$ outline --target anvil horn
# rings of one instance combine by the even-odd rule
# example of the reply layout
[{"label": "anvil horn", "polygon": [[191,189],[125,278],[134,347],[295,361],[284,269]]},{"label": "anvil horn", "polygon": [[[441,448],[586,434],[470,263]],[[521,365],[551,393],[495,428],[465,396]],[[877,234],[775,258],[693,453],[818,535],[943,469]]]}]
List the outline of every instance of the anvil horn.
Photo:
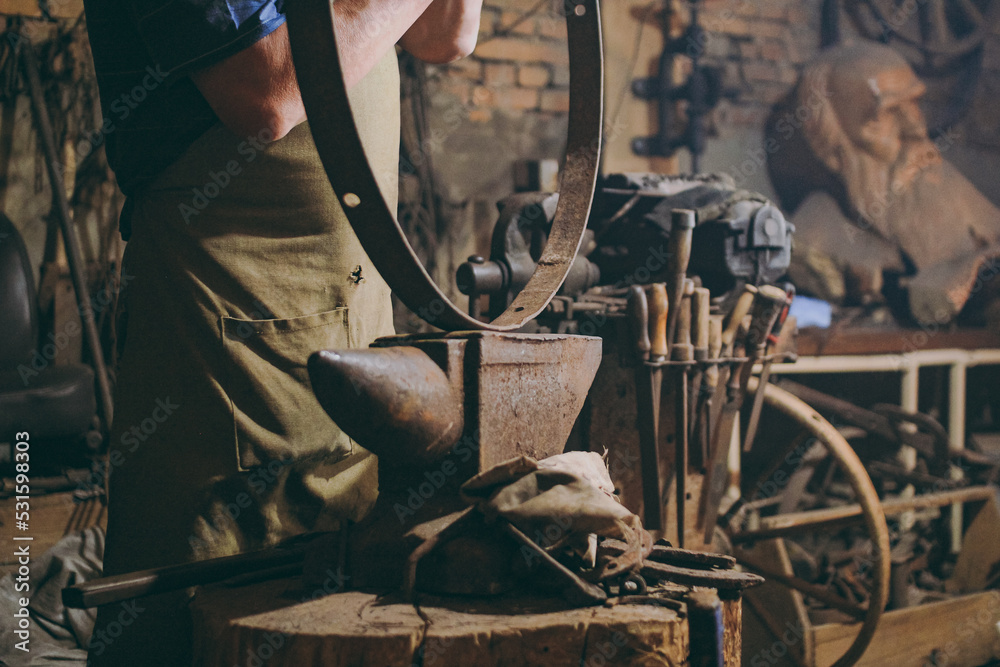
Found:
[{"label": "anvil horn", "polygon": [[444,371],[423,351],[409,346],[316,352],[308,360],[308,370],[314,392],[325,411],[346,434],[377,455],[382,463],[393,466],[431,463],[450,449],[460,439],[464,426],[463,404]]}]

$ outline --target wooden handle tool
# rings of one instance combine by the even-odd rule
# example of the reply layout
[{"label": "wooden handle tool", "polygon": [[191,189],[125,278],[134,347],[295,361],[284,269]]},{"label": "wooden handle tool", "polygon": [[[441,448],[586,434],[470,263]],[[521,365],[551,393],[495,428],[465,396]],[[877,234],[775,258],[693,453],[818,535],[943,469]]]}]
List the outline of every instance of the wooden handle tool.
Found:
[{"label": "wooden handle tool", "polygon": [[674,340],[676,335],[677,310],[683,297],[686,281],[686,276],[691,256],[693,233],[696,223],[696,214],[693,210],[680,209],[672,211],[670,236],[668,246],[671,263],[667,285],[670,307],[672,311],[668,320],[667,327],[668,340]]},{"label": "wooden handle tool", "polygon": [[649,357],[653,361],[663,361],[667,359],[669,354],[668,335],[668,318],[670,310],[667,293],[667,286],[663,283],[655,283],[647,287],[648,315],[648,329],[651,348]]},{"label": "wooden handle tool", "polygon": [[651,344],[649,334],[649,315],[646,291],[640,286],[634,285],[629,288],[627,307],[627,317],[629,326],[635,345],[635,351],[640,362],[650,360]]},{"label": "wooden handle tool", "polygon": [[735,339],[740,326],[745,318],[750,312],[753,306],[758,291],[756,287],[748,284],[727,317],[725,323],[721,338],[723,354],[728,355],[732,354]]}]

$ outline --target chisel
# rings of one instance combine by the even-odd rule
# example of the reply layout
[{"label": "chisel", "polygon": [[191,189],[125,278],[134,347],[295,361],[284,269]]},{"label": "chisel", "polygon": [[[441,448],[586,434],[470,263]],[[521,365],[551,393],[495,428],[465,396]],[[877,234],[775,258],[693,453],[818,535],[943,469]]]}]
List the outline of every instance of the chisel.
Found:
[{"label": "chisel", "polygon": [[[743,448],[744,452],[750,452],[758,427],[763,405],[764,393],[763,389],[769,382],[773,360],[766,359],[768,341],[776,341],[773,336],[779,332],[787,318],[791,302],[794,297],[794,286],[788,283],[783,292],[784,300],[773,328],[764,342],[760,355],[764,359],[760,376],[760,382],[753,398],[751,411],[748,421]],[[765,291],[761,290],[762,297]],[[776,297],[776,292],[771,296]]]},{"label": "chisel", "polygon": [[[719,508],[728,480],[728,456],[736,417],[738,413],[739,375],[734,368],[725,373],[721,372],[713,397],[713,402],[721,401],[721,394],[725,391],[727,399],[718,416],[712,423],[712,434],[707,474],[703,484],[699,512],[701,526],[704,531],[704,542],[710,545]],[[728,316],[720,338],[722,357],[733,356],[736,337],[740,325],[753,308],[758,289],[751,285],[747,285]]]},{"label": "chisel", "polygon": [[[677,540],[679,548],[684,548],[684,538],[689,450],[689,433],[688,414],[689,392],[689,364],[694,360],[694,348],[691,342],[692,318],[691,308],[692,298],[682,296],[678,304],[672,311],[677,311],[676,324],[676,337],[672,350],[672,360],[683,364],[674,368],[675,381],[675,475]],[[682,295],[689,285],[694,292],[692,281],[688,280]]]},{"label": "chisel", "polygon": [[751,310],[754,304],[758,289],[752,285],[746,285],[742,293],[727,318],[722,334],[722,356],[732,356],[734,343],[740,326]]},{"label": "chisel", "polygon": [[685,287],[687,271],[691,256],[693,233],[696,222],[696,214],[693,210],[679,209],[671,212],[671,226],[668,249],[671,264],[667,285],[669,305],[671,309],[667,323],[667,341],[675,340],[679,312],[678,307],[683,296]]},{"label": "chisel", "polygon": [[708,334],[709,340],[707,360],[710,362],[702,375],[701,397],[702,403],[697,409],[695,431],[698,435],[702,452],[702,468],[707,471],[711,459],[709,447],[711,442],[714,393],[719,383],[720,373],[720,366],[718,362],[721,356],[722,342],[723,320],[722,316],[711,316],[709,320]]},{"label": "chisel", "polygon": [[670,309],[668,301],[666,284],[662,283],[653,283],[647,287],[648,314],[648,331],[651,344],[649,374],[649,385],[651,389],[651,413],[655,416],[652,445],[649,450],[655,458],[653,470],[655,474],[655,486],[651,489],[651,493],[655,491],[657,502],[657,515],[662,518],[664,503],[663,481],[660,475],[659,426],[663,368],[656,365],[668,361],[670,352],[667,335],[667,323]]},{"label": "chisel", "polygon": [[661,530],[659,470],[659,460],[657,448],[659,405],[659,398],[653,390],[652,369],[646,364],[650,360],[651,344],[649,336],[649,316],[647,295],[642,286],[633,286],[628,289],[627,316],[633,339],[638,362],[635,371],[637,416],[644,509],[643,513],[644,527],[650,530]]},{"label": "chisel", "polygon": [[[741,385],[745,389],[755,363],[765,356],[768,339],[779,317],[786,306],[788,300],[786,292],[781,288],[771,285],[767,285],[759,288],[755,302],[752,322],[746,338],[745,345],[746,353],[749,358],[742,370]],[[752,437],[748,437],[743,446],[743,451],[748,451],[752,441]],[[755,396],[755,403],[757,398],[763,399],[763,392],[758,390]]]},{"label": "chisel", "polygon": [[[706,398],[704,382],[705,372],[705,363],[708,359],[709,353],[710,291],[706,288],[699,287],[695,289],[691,302],[693,357],[696,363],[692,370],[691,385],[691,396],[689,416],[690,433],[695,437],[700,424],[699,414]],[[696,448],[698,458],[697,465],[702,468],[707,462],[707,443]]]}]

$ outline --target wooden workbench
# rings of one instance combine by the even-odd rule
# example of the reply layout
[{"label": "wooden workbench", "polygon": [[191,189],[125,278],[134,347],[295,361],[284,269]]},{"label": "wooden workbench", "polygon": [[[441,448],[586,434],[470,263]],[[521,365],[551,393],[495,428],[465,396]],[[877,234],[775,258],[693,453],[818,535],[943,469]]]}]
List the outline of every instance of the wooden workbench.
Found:
[{"label": "wooden workbench", "polygon": [[[686,619],[668,608],[632,605],[609,607],[571,608],[558,598],[540,598],[521,595],[483,600],[458,598],[422,600],[416,607],[398,595],[382,596],[359,591],[322,595],[322,587],[304,587],[299,578],[287,578],[236,587],[220,585],[199,589],[192,603],[195,628],[195,664],[207,667],[255,666],[282,667],[336,667],[345,665],[490,667],[503,665],[559,667],[599,667],[603,665],[687,665],[688,632]],[[738,666],[740,652],[741,602],[724,602],[727,665]]]},{"label": "wooden workbench", "polygon": [[912,328],[902,328],[894,326],[878,327],[870,326],[840,327],[836,326],[826,329],[808,327],[800,329],[797,339],[797,351],[800,356],[861,355],[878,354],[903,354],[919,350],[950,349],[970,350],[992,348],[1000,348],[1000,330],[964,328],[950,329],[946,327]]}]

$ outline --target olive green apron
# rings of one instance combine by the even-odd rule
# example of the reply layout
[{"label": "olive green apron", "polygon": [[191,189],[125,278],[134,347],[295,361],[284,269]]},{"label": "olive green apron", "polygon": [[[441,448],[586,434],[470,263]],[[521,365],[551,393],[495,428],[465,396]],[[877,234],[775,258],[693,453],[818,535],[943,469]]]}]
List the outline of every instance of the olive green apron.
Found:
[{"label": "olive green apron", "polygon": [[[247,551],[304,531],[336,528],[345,520],[358,520],[372,505],[377,491],[375,459],[336,428],[312,394],[306,370],[307,356],[320,349],[367,346],[374,338],[392,333],[391,293],[356,239],[325,175],[306,123],[294,128],[285,138],[266,145],[253,137],[238,137],[218,123],[135,199],[133,235],[126,248],[119,311],[121,346],[116,415],[111,444],[111,482],[106,570],[108,574]],[[399,129],[398,74],[394,50],[350,93],[369,159],[391,207],[396,205]]]},{"label": "olive green apron", "polygon": [[[307,356],[320,349],[366,346],[375,338],[392,333],[391,293],[355,237],[323,170],[306,123],[275,143],[261,143],[269,137],[238,137],[219,123],[196,141],[189,150],[134,199],[133,234],[126,248],[117,314],[120,355],[110,453],[111,474],[105,571],[108,575],[232,554],[267,546],[297,533],[336,529],[365,515],[378,495],[376,458],[356,445],[334,425],[312,394],[306,371]],[[190,619],[186,609],[186,591],[139,600],[140,612],[123,628],[118,606],[100,609],[95,630],[117,631],[110,641],[91,646],[91,665],[190,665]],[[395,52],[391,49],[370,74],[351,90],[351,100],[367,154],[390,206],[396,203],[399,133],[399,83]]]}]

